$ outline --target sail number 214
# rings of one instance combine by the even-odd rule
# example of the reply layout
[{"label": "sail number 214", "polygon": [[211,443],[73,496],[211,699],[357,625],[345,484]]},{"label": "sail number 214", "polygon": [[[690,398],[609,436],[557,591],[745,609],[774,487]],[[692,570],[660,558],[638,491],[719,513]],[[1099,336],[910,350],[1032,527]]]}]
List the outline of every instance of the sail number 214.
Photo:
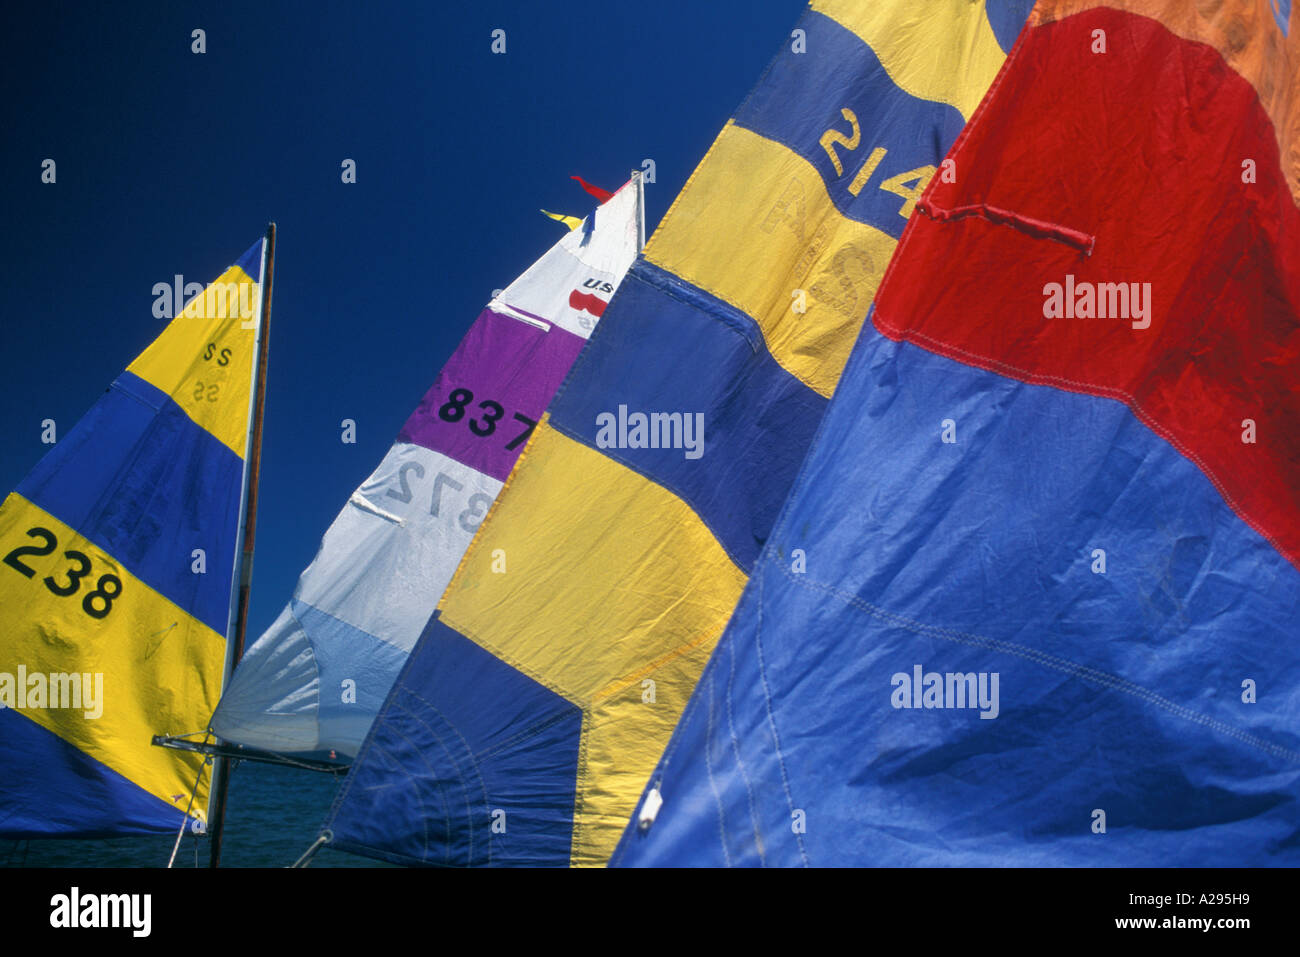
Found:
[{"label": "sail number 214", "polygon": [[[884,179],[880,184],[879,189],[902,197],[904,202],[899,212],[904,219],[909,218],[922,194],[936,171],[934,165],[924,165]],[[833,127],[826,130],[819,139],[819,143],[829,157],[837,176],[843,176],[846,170],[836,147],[842,147],[847,154],[856,151],[861,144],[861,128],[856,114],[850,108],[841,108],[841,114],[850,125],[849,136]],[[885,147],[876,147],[871,152],[850,183],[847,188],[851,195],[857,197],[887,154]]]},{"label": "sail number 214", "polygon": [[[56,596],[72,597],[82,589],[82,579],[93,574],[92,560],[80,550],[68,549],[61,554],[72,564],[60,573],[65,582],[52,575],[41,579],[47,589]],[[42,540],[42,545],[22,545],[11,550],[3,559],[3,563],[31,580],[38,572],[23,561],[26,556],[47,557],[57,549],[57,536],[48,529],[37,526],[29,529],[26,533],[29,538]],[[98,575],[94,589],[85,593],[82,598],[82,608],[91,618],[104,619],[111,612],[114,600],[122,594],[122,580],[111,572]]]}]

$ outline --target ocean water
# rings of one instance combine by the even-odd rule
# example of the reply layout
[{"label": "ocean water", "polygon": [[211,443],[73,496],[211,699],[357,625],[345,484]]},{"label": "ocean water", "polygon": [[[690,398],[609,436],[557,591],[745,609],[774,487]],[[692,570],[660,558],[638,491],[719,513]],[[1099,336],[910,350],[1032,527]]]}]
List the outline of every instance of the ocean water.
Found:
[{"label": "ocean water", "polygon": [[[294,863],[314,842],[343,778],[318,772],[243,761],[232,770],[222,854],[222,867],[286,867]],[[174,834],[97,840],[0,840],[0,867],[166,867],[175,841]],[[175,867],[207,867],[209,852],[208,838],[187,833],[176,856]],[[325,848],[320,849],[312,860],[311,867],[390,867],[386,863]]]}]

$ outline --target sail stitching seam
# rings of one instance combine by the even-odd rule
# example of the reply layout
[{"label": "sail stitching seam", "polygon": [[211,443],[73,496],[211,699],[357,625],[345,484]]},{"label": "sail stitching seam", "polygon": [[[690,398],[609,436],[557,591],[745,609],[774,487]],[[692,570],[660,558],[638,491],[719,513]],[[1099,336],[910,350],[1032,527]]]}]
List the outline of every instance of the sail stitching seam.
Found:
[{"label": "sail stitching seam", "polygon": [[[735,652],[731,642],[726,647],[729,666],[729,673],[726,688],[726,700],[729,734],[739,774],[745,785],[751,821],[757,850],[761,864],[766,867],[766,856],[755,801],[753,787],[741,754],[740,744],[736,733],[733,702],[733,690],[735,678]],[[714,737],[710,730],[710,741]]]},{"label": "sail stitching seam", "polygon": [[793,573],[778,562],[775,567],[792,583],[807,590],[821,592],[884,622],[916,634],[1010,654],[1146,701],[1186,720],[1203,725],[1277,757],[1283,758],[1293,763],[1300,763],[1300,753],[1257,737],[1224,722],[1181,705],[1127,679],[1016,643],[922,623],[887,611],[860,598],[827,584],[807,579],[806,575]]},{"label": "sail stitching seam", "polygon": [[[410,782],[414,793],[422,796],[425,792],[413,774],[407,770],[403,762],[394,757],[391,751],[377,741],[372,745],[380,756],[386,757],[402,776]],[[395,699],[392,706],[402,709],[409,716],[425,727],[441,748],[446,752],[461,783],[463,792],[469,791],[464,787],[465,779],[451,750],[431,726],[421,720],[410,710],[402,707]],[[443,855],[443,863],[450,863],[449,854],[452,845],[451,834],[452,829],[449,803],[443,796],[443,788],[434,788],[442,803],[444,828],[447,838],[446,851]],[[408,737],[395,727],[393,731],[411,746],[435,780],[434,769],[424,756],[424,752]],[[427,818],[421,815],[419,819],[423,833],[422,845],[423,853],[421,859],[427,861],[430,846]],[[474,860],[475,829],[471,826],[467,828],[469,841],[467,853],[470,861]],[[466,816],[468,821],[471,809],[470,802],[466,796]]]},{"label": "sail stitching seam", "polygon": [[[783,751],[772,705],[771,688],[767,678],[767,668],[762,646],[763,614],[762,602],[764,587],[764,580],[760,578],[758,584],[758,595],[754,642],[757,656],[757,665],[762,686],[766,712],[781,775],[783,789],[792,817],[795,809]],[[812,866],[801,835],[797,830],[793,832],[805,867]]]},{"label": "sail stitching seam", "polygon": [[1300,555],[1289,551],[1245,508],[1230,494],[1213,469],[1208,466],[1200,456],[1149,414],[1135,396],[1123,389],[1097,384],[1085,383],[1059,376],[1033,372],[1003,361],[968,351],[913,329],[904,329],[882,318],[877,310],[874,320],[881,332],[895,340],[916,342],[941,355],[958,360],[969,360],[969,364],[1030,383],[1060,388],[1070,392],[1122,401],[1142,424],[1161,437],[1198,468],[1220,494],[1228,507],[1275,549],[1288,562],[1300,568]]},{"label": "sail stitching seam", "polygon": [[[728,845],[725,811],[720,793],[717,786],[709,747],[705,745],[703,752],[708,777],[718,814],[718,824],[725,865],[731,867],[731,857]],[[707,740],[712,742],[714,733],[714,707],[716,699],[716,691],[713,680],[708,683],[709,704],[706,713],[706,724]]]}]

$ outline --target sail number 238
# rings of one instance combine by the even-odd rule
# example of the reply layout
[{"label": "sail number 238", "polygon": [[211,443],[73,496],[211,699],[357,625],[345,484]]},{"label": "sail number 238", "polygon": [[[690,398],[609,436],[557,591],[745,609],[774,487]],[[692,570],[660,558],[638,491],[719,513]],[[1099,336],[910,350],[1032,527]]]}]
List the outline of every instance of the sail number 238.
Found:
[{"label": "sail number 238", "polygon": [[[91,559],[82,552],[70,549],[63,552],[62,556],[72,564],[61,572],[56,572],[64,581],[53,575],[44,577],[42,581],[48,590],[57,596],[70,597],[81,591],[84,579],[93,574]],[[38,572],[23,561],[26,556],[45,557],[57,550],[57,536],[48,529],[37,526],[29,529],[26,533],[29,538],[42,540],[42,545],[22,545],[11,550],[3,559],[3,563],[31,580]],[[81,605],[86,614],[97,619],[105,619],[112,609],[114,600],[122,594],[122,580],[111,572],[98,575],[94,589],[83,594]]]}]

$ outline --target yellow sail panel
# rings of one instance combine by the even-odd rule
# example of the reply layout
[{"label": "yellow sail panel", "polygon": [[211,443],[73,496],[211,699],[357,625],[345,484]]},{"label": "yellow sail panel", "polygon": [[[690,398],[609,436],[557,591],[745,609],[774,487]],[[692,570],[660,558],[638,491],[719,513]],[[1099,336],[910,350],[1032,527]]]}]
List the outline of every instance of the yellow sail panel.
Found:
[{"label": "yellow sail panel", "polygon": [[610,858],[626,822],[620,818],[625,807],[634,806],[705,666],[723,629],[720,624],[715,631],[701,634],[698,641],[685,643],[660,659],[651,662],[631,680],[611,686],[608,694],[596,699],[584,713],[582,749],[584,760],[579,764],[574,815],[573,842],[570,861],[573,866],[597,866]]},{"label": "yellow sail panel", "polygon": [[[224,638],[140,581],[117,560],[83,536],[17,494],[10,494],[0,508],[0,546],[6,555],[0,578],[0,608],[21,610],[20,615],[7,615],[5,639],[0,645],[0,703],[45,728],[146,791],[184,811],[198,779],[203,756],[150,746],[152,734],[204,728],[219,695],[225,645]],[[206,781],[200,781],[191,813],[201,818],[206,808]]]},{"label": "yellow sail panel", "polygon": [[[894,237],[871,225],[845,216],[837,210],[815,166],[789,148],[729,121],[693,177],[693,188],[682,193],[645,248],[646,259],[736,307],[756,320],[772,357],[782,367],[825,398],[831,395],[895,246]],[[767,202],[754,202],[754,196],[768,197]]]},{"label": "yellow sail panel", "polygon": [[[457,571],[464,585],[453,583],[441,608],[443,622],[581,710],[584,764],[579,767],[574,812],[573,864],[601,864],[612,851],[621,829],[616,810],[636,799],[745,583],[745,576],[691,509],[672,493],[605,456],[553,430],[544,416],[525,457],[532,468],[516,473],[511,494],[503,495]],[[585,486],[573,486],[567,494],[533,497],[528,487],[557,468],[573,469],[608,494],[612,509],[606,520],[575,525],[566,520],[583,502]],[[555,576],[555,556],[567,553],[581,554],[588,560],[583,575]],[[491,565],[503,554],[509,563],[507,574],[493,574]],[[671,618],[646,610],[673,608]]]},{"label": "yellow sail panel", "polygon": [[236,264],[193,299],[150,346],[127,369],[152,384],[178,404],[191,419],[242,458],[247,437],[251,376],[255,350],[256,317],[259,305],[257,280]]},{"label": "yellow sail panel", "polygon": [[[983,0],[928,0],[924,3],[901,4],[862,3],[855,0],[812,0],[811,9],[830,17],[854,33],[875,52],[888,76],[899,88],[920,99],[950,103],[969,119],[1006,59],[991,26]],[[962,64],[963,70],[954,69],[954,64]]]},{"label": "yellow sail panel", "polygon": [[[501,496],[484,531],[475,538],[440,608],[444,622],[582,708],[638,676],[653,660],[683,653],[721,630],[746,579],[690,508],[673,494],[614,461],[555,431],[544,416],[526,456],[534,468],[517,474],[513,494]],[[559,465],[579,471],[616,501],[610,521],[574,526],[565,519],[581,506],[582,489],[535,500],[528,509],[516,506],[531,500],[525,488]],[[571,551],[587,557],[586,573],[563,580],[549,573],[556,555]],[[670,642],[661,635],[663,623],[643,609],[650,603],[678,608]],[[511,562],[508,575],[492,574],[493,555],[500,549]],[[626,600],[612,603],[601,597],[617,589]],[[640,532],[625,539],[612,533],[615,528]],[[509,601],[502,601],[507,582],[516,584]],[[573,628],[574,620],[587,623],[583,630]]]}]

